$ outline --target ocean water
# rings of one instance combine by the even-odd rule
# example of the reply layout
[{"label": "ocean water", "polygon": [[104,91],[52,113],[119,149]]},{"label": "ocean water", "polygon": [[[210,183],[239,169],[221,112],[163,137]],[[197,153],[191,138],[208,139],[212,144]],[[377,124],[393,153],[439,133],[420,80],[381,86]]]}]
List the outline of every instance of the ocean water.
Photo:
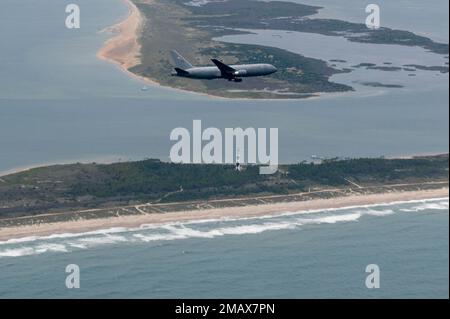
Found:
[{"label": "ocean water", "polygon": [[[279,127],[279,157],[281,162],[297,162],[310,159],[311,155],[332,157],[389,156],[448,152],[449,114],[448,76],[433,72],[421,72],[416,81],[396,72],[372,72],[372,77],[364,78],[363,71],[337,76],[332,80],[346,82],[380,79],[382,83],[394,84],[409,81],[404,89],[370,88],[352,83],[358,90],[354,93],[325,95],[318,99],[294,101],[259,101],[221,100],[152,86],[146,91],[141,90],[144,84],[129,77],[107,62],[96,59],[96,53],[110,34],[99,32],[124,18],[126,14],[126,6],[119,0],[77,1],[82,11],[81,30],[69,30],[65,28],[65,6],[70,1],[48,0],[4,0],[0,17],[0,172],[39,165],[80,161],[108,162],[149,157],[167,160],[172,143],[169,139],[170,132],[177,127],[191,128],[193,119],[201,119],[205,127],[216,127],[223,130],[228,127]],[[421,50],[406,50],[402,48],[376,49],[370,58],[382,56],[389,60],[399,61],[412,59],[423,64],[435,61],[436,57]],[[285,46],[287,42],[295,44],[292,50],[305,50],[304,54],[315,54],[322,45],[320,37],[303,41],[303,34],[292,34],[297,38],[270,37],[273,45]],[[358,61],[361,54],[350,42],[337,38],[333,44],[339,48],[336,58],[344,51],[348,61]],[[442,33],[446,33],[445,20],[434,19]],[[255,35],[253,41],[267,44],[266,38]],[[412,22],[404,27],[415,32],[417,25]],[[423,1],[413,1],[418,6],[431,6]],[[366,53],[374,47],[369,45],[362,51]],[[441,1],[432,6],[442,9]],[[400,5],[397,12],[403,12]]]},{"label": "ocean water", "polygon": [[[432,94],[443,96],[448,92],[448,74],[419,70],[411,71],[411,67],[404,69],[406,65],[439,66],[445,66],[448,61],[447,56],[433,53],[419,47],[411,47],[396,45],[386,45],[352,42],[343,37],[329,36],[310,33],[273,30],[244,30],[252,34],[225,36],[216,39],[224,42],[273,46],[306,56],[320,59],[328,62],[341,70],[352,70],[348,73],[337,74],[331,77],[332,81],[352,86],[356,91],[353,95],[365,95],[367,100],[374,95],[392,96],[398,93],[409,94],[416,93],[428,96]],[[390,67],[401,68],[396,71],[387,71],[378,69],[368,69],[364,67],[354,67],[364,63],[375,64],[379,67]],[[398,85],[402,88],[393,88],[385,87],[381,89],[365,85],[363,83],[380,83],[386,85]]]},{"label": "ocean water", "polygon": [[[3,0],[0,12],[0,171],[43,164],[79,161],[111,161],[156,157],[166,160],[170,149],[169,133],[175,127],[191,127],[193,119],[201,119],[205,127],[280,127],[280,158],[282,162],[298,162],[313,155],[332,156],[374,156],[448,152],[449,113],[448,76],[424,73],[415,81],[394,72],[374,73],[370,76],[382,76],[383,83],[404,82],[405,88],[397,90],[356,86],[356,93],[327,95],[317,99],[298,101],[235,101],[221,100],[152,86],[146,91],[141,90],[144,84],[127,76],[108,63],[97,59],[95,55],[109,35],[100,31],[124,18],[127,7],[119,0],[78,0],[82,13],[82,29],[74,31],[64,28],[65,5],[73,1],[49,0]],[[32,238],[0,243],[0,298],[153,297],[339,297],[403,297],[448,298],[448,199],[304,213],[294,212],[283,216],[244,220],[226,220],[142,227],[138,229],[115,229],[86,234]],[[448,19],[439,18],[449,4],[441,1],[426,2],[408,1],[416,10],[402,10],[402,2],[389,2],[390,9],[409,14],[398,19],[402,28],[422,33],[431,33],[435,39],[448,39]],[[81,290],[65,289],[65,266],[75,263],[81,268]],[[373,291],[365,288],[365,266],[377,263],[381,271],[381,288]],[[315,54],[322,40],[319,36],[304,42],[305,35],[293,34],[307,54]],[[399,47],[373,54],[401,63],[405,51]],[[335,43],[350,61],[358,61],[359,52],[340,40]],[[434,63],[436,57],[420,50],[407,53],[419,62]],[[353,11],[324,0],[321,4],[329,4],[328,13],[350,15]],[[287,42],[271,35],[251,38],[261,44],[271,36],[274,45],[285,46]],[[419,19],[424,12],[431,12],[432,24]],[[334,81],[355,81],[340,74]],[[418,20],[409,19],[412,11]]]},{"label": "ocean water", "polygon": [[[76,235],[72,234],[0,242],[0,297],[7,298],[31,297],[58,298],[113,298],[117,297],[134,298],[316,298],[449,298],[449,265],[448,198],[304,212],[286,212],[279,216],[265,216],[257,218],[212,220],[158,225],[146,225],[133,229],[118,228]],[[80,289],[67,289],[65,285],[67,264],[77,264],[80,268]],[[371,263],[380,267],[380,289],[369,289],[365,287],[366,267]]]},{"label": "ocean water", "polygon": [[[429,37],[436,41],[448,42],[449,38],[448,28],[449,24],[449,18],[447,13],[449,8],[449,3],[445,0],[433,0],[428,3],[421,2],[417,0],[399,0],[395,1],[385,0],[379,0],[375,3],[380,7],[380,20],[383,27],[402,30],[409,30],[413,29],[417,34]],[[322,7],[313,18],[336,19],[358,23],[365,23],[367,15],[365,9],[370,2],[363,0],[346,0],[345,2],[337,0],[286,0],[284,1]],[[186,2],[193,6],[201,6],[215,0],[191,0]]]},{"label": "ocean water", "polygon": [[287,0],[290,2],[300,3],[323,7],[316,16],[319,18],[328,18],[339,19],[359,23],[365,23],[367,15],[365,11],[366,6],[371,3],[377,3],[380,8],[381,26],[403,30],[412,30],[418,34],[431,38],[436,41],[448,42],[449,38],[449,18],[448,14],[449,6],[449,2],[445,0],[434,0],[427,2],[412,0],[399,0],[395,1],[385,0],[380,0],[373,2],[362,0],[346,0],[344,5],[343,1],[335,0]]}]

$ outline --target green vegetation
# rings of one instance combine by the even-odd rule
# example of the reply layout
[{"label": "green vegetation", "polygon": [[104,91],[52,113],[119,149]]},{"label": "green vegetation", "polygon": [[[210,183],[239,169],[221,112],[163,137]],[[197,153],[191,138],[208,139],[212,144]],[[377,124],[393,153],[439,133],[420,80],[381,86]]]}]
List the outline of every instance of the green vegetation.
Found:
[{"label": "green vegetation", "polygon": [[[363,24],[330,19],[314,19],[308,18],[319,11],[320,7],[280,1],[232,0],[208,3],[201,6],[188,6],[186,0],[156,0],[149,2],[142,0],[132,0],[143,14],[145,22],[141,36],[141,64],[130,69],[133,73],[153,79],[163,85],[212,95],[236,98],[303,98],[312,96],[319,92],[340,92],[353,90],[351,86],[330,82],[329,78],[334,74],[351,71],[350,69],[338,70],[323,61],[268,46],[231,44],[215,41],[215,37],[226,35],[248,33],[237,29],[265,29],[307,32],[333,36],[344,36],[350,41],[381,44],[393,44],[409,46],[418,46],[440,54],[448,54],[448,44],[437,43],[428,38],[416,35],[410,32],[383,28],[376,30],[370,30]],[[210,59],[214,57],[222,60],[226,63],[271,63],[277,66],[280,71],[270,76],[257,78],[248,78],[242,83],[227,82],[215,80],[190,80],[171,76],[172,68],[168,58],[168,52],[173,49],[177,49],[195,65],[211,65]],[[392,71],[398,70],[384,66],[383,70]],[[445,72],[443,67],[438,71]]]},{"label": "green vegetation", "polygon": [[[345,72],[334,69],[321,60],[306,57],[280,49],[272,47],[264,47],[253,45],[229,44],[224,44],[222,48],[209,48],[201,50],[201,54],[208,56],[220,56],[224,49],[230,54],[232,54],[242,63],[259,63],[262,61],[278,66],[279,71],[271,76],[272,82],[271,89],[283,93],[290,93],[292,97],[302,97],[302,94],[325,92],[340,92],[352,90],[349,86],[328,81],[329,77],[335,74]],[[217,85],[217,90],[220,90],[224,83],[216,82],[211,84]],[[262,85],[259,89],[265,89]],[[266,81],[261,84],[267,85]]]},{"label": "green vegetation", "polygon": [[403,65],[407,68],[413,68],[426,71],[437,71],[441,73],[449,73],[449,67],[441,66],[427,66],[411,64],[407,64],[409,65]]},{"label": "green vegetation", "polygon": [[[194,16],[188,20],[197,21],[204,21],[213,22],[208,25],[225,26],[231,26],[235,28],[245,28],[249,25],[258,25],[263,21],[269,23],[268,20],[277,19],[284,20],[294,17],[299,18],[313,15],[317,13],[322,7],[306,5],[283,1],[275,1],[265,2],[254,0],[228,0],[219,2],[210,2],[201,6],[187,6]],[[184,0],[169,0],[179,5],[183,5],[187,2]]]},{"label": "green vegetation", "polygon": [[[194,7],[184,5],[184,1],[170,0],[158,0],[149,4],[139,0],[133,0],[146,18],[146,22],[140,39],[142,45],[141,64],[129,70],[135,73],[153,79],[162,84],[172,87],[219,96],[239,98],[303,98],[319,92],[339,92],[353,90],[350,86],[330,82],[329,78],[334,74],[344,72],[331,67],[324,61],[306,57],[277,48],[253,45],[228,44],[212,40],[216,36],[243,33],[229,28],[239,27],[231,20],[229,25],[207,26],[208,19],[219,20],[240,8],[238,20],[247,15],[247,19],[259,19],[267,17],[276,17],[294,13],[299,16],[309,15],[316,12],[317,8],[290,3],[283,3],[238,1],[218,3],[213,12],[207,13],[200,11],[210,6]],[[169,62],[168,51],[176,49],[195,65],[212,65],[210,58],[215,57],[227,63],[273,63],[280,71],[268,77],[247,78],[241,83],[228,82],[213,80],[190,80],[171,76],[174,67]],[[261,12],[259,6],[264,8]],[[226,9],[222,10],[223,5]]]},{"label": "green vegetation", "polygon": [[366,86],[373,87],[390,88],[401,88],[405,87],[403,85],[393,84],[385,84],[378,82],[357,82],[360,84]]},{"label": "green vegetation", "polygon": [[440,181],[448,181],[448,155],[442,156],[407,159],[370,159],[326,160],[319,164],[305,163],[281,166],[279,172],[273,175],[260,175],[258,166],[248,166],[243,172],[236,172],[232,165],[187,165],[164,163],[157,160],[110,164],[111,165],[87,164],[59,165],[34,169],[3,177],[0,186],[0,217],[7,217],[73,209],[106,207],[113,205],[127,205],[135,203],[203,200],[255,195],[285,194],[336,187],[349,188],[355,183],[363,187],[405,183],[422,183]]},{"label": "green vegetation", "polygon": [[[448,44],[438,43],[428,38],[407,31],[382,28],[375,30],[368,29],[364,23],[354,23],[332,19],[299,19],[317,13],[320,7],[316,7],[293,3],[280,1],[263,2],[255,0],[229,0],[224,2],[214,2],[199,6],[188,8],[192,13],[199,16],[191,19],[196,25],[213,26],[222,26],[240,29],[263,29],[308,32],[332,36],[345,36],[349,41],[379,44],[393,44],[409,46],[418,46],[439,54],[448,54],[449,50]],[[184,4],[185,0],[172,0],[180,5]]]}]

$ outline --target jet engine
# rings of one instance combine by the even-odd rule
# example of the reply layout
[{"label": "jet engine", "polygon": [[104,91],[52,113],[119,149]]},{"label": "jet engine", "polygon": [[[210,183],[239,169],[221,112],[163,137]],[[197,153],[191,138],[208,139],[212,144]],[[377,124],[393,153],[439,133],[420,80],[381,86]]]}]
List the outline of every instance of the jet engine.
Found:
[{"label": "jet engine", "polygon": [[239,70],[234,72],[234,76],[238,77],[240,76],[244,76],[248,73],[247,72],[246,70]]}]

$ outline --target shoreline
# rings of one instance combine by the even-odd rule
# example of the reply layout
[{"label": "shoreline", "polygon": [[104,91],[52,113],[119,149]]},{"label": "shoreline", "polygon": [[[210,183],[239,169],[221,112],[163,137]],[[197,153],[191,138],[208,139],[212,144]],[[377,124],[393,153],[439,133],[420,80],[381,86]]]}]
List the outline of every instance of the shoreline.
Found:
[{"label": "shoreline", "polygon": [[114,25],[108,27],[100,31],[101,34],[106,32],[114,34],[103,45],[101,49],[97,53],[97,58],[110,62],[114,64],[124,71],[140,63],[140,52],[141,46],[138,40],[138,35],[143,22],[143,20],[140,12],[131,0],[122,0],[128,8],[128,14],[124,20]]},{"label": "shoreline", "polygon": [[[44,163],[33,164],[10,168],[4,170],[0,170],[0,178],[10,175],[26,172],[33,169],[59,165],[70,165],[78,163],[87,164],[93,162],[100,164],[112,164],[122,162],[113,158],[127,157],[123,155],[112,156],[108,156],[97,158],[77,159],[64,161],[60,162],[53,162],[51,161]],[[402,159],[411,159],[419,157],[430,156],[441,156],[449,154],[447,150],[442,152],[425,152],[410,154],[407,153],[395,155],[388,155],[384,157],[389,160]],[[144,158],[138,159],[139,158],[131,160],[132,162],[144,160]],[[294,163],[283,163],[279,165],[289,165]],[[130,162],[128,160],[124,162]]]},{"label": "shoreline", "polygon": [[[100,33],[108,32],[114,34],[111,38],[106,41],[96,55],[98,59],[105,61],[114,65],[132,79],[139,81],[146,85],[175,91],[181,93],[194,95],[207,98],[228,101],[228,100],[245,101],[285,101],[287,102],[292,101],[313,100],[329,96],[338,97],[342,97],[347,96],[353,92],[319,92],[311,93],[311,96],[304,98],[270,98],[260,99],[240,97],[236,98],[212,95],[208,93],[192,91],[163,85],[150,78],[138,75],[128,69],[140,64],[140,59],[141,45],[139,42],[139,38],[142,26],[145,22],[140,11],[131,0],[122,0],[127,6],[129,11],[127,17],[122,21],[114,25],[105,28]],[[148,4],[154,0],[147,0]]]},{"label": "shoreline", "polygon": [[58,235],[70,233],[74,234],[120,227],[125,228],[136,228],[146,224],[161,224],[181,222],[188,222],[212,219],[237,218],[237,219],[262,217],[268,215],[273,216],[282,215],[291,211],[299,214],[314,210],[339,209],[372,205],[392,204],[398,202],[429,200],[449,197],[449,189],[445,187],[439,189],[363,195],[354,195],[329,199],[315,199],[306,201],[234,207],[198,210],[157,214],[149,214],[114,217],[99,219],[68,221],[35,225],[0,228],[0,241],[15,240],[29,237]]},{"label": "shoreline", "polygon": [[[106,61],[115,65],[129,77],[146,85],[154,87],[166,89],[185,94],[191,94],[200,97],[205,97],[211,99],[223,100],[252,101],[290,101],[313,100],[324,98],[335,98],[352,96],[352,94],[361,94],[361,92],[356,92],[355,88],[348,85],[353,89],[349,90],[332,92],[317,92],[305,93],[308,97],[272,97],[268,98],[242,97],[233,97],[210,94],[207,90],[205,92],[170,86],[170,84],[162,84],[149,75],[145,76],[134,73],[129,70],[141,63],[141,49],[140,36],[143,30],[142,26],[146,24],[149,20],[141,12],[132,0],[122,0],[127,6],[129,10],[129,15],[125,20],[114,25],[106,28],[102,32],[109,31],[115,33],[110,39],[105,42],[103,46],[97,53],[97,58]],[[382,90],[371,94],[379,95],[387,92]],[[146,0],[142,3],[148,4],[152,4],[154,0]],[[332,77],[340,73],[331,75],[328,80],[332,82]],[[251,94],[251,91],[246,92]],[[225,90],[230,92],[232,90]]]},{"label": "shoreline", "polygon": [[58,161],[50,161],[33,164],[19,166],[6,169],[0,171],[0,178],[15,174],[22,173],[35,169],[49,167],[49,166],[70,165],[76,164],[78,163],[83,164],[96,163],[103,164],[107,165],[122,162],[124,161],[120,159],[127,157],[124,155],[106,155],[102,156],[89,158],[77,158]]},{"label": "shoreline", "polygon": [[[125,20],[104,29],[99,33],[109,32],[114,34],[111,38],[106,41],[96,55],[98,59],[105,61],[114,65],[132,79],[139,81],[147,85],[179,92],[193,94],[214,99],[224,100],[233,99],[199,92],[195,92],[167,86],[164,86],[150,78],[138,75],[128,69],[140,64],[140,53],[141,45],[138,40],[141,32],[141,28],[145,21],[144,20],[141,13],[134,3],[130,0],[121,0],[128,6],[128,14]],[[148,4],[153,0],[147,0]],[[252,100],[248,99],[243,98],[243,100]]]}]

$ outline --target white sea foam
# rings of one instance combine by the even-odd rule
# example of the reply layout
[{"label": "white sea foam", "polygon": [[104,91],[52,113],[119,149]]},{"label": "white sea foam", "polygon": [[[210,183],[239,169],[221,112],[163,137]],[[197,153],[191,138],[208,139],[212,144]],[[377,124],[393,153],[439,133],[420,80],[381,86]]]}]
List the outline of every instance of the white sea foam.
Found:
[{"label": "white sea foam", "polygon": [[15,239],[11,239],[4,241],[0,241],[0,245],[5,244],[14,244],[28,242],[35,241],[43,238],[44,237],[32,236],[28,236],[30,237],[26,237]]},{"label": "white sea foam", "polygon": [[222,228],[218,231],[224,235],[230,235],[251,234],[256,234],[261,233],[267,231],[280,230],[293,229],[302,224],[297,222],[293,223],[281,222],[279,223],[267,223],[260,225],[259,224],[247,225],[232,227]]},{"label": "white sea foam", "polygon": [[[358,209],[356,212],[363,214],[378,216],[385,216],[394,213],[391,209],[381,210],[383,211],[374,210],[373,208],[407,204],[421,203],[425,203],[446,200],[448,210],[448,197],[444,198],[439,198],[419,200],[400,201],[363,205],[347,206],[339,208],[316,209],[310,210],[291,211],[257,216],[249,217],[238,217],[234,218],[228,217],[224,217],[213,219],[196,220],[184,222],[174,222],[169,224],[174,225],[187,225],[208,223],[221,222],[243,221],[250,220],[259,220],[300,215],[305,215],[322,213],[337,212]],[[147,228],[143,226],[147,226],[150,228],[160,227],[162,224],[150,224],[148,225],[142,225],[141,228]],[[129,230],[135,230],[134,228]]]},{"label": "white sea foam", "polygon": [[223,2],[227,0],[192,0],[184,3],[185,5],[189,6],[200,7],[212,2]]},{"label": "white sea foam", "polygon": [[80,249],[84,249],[88,248],[88,246],[84,244],[74,242],[70,242],[67,244],[71,247]]},{"label": "white sea foam", "polygon": [[1,251],[0,252],[0,257],[17,257],[35,254],[35,250],[31,247],[21,247],[19,248],[6,249]]},{"label": "white sea foam", "polygon": [[[42,237],[32,236],[0,242],[5,249],[0,250],[0,257],[14,257],[53,252],[67,252],[74,249],[86,249],[98,246],[132,241],[143,242],[178,240],[193,238],[203,238],[208,239],[230,235],[246,235],[257,234],[269,231],[295,229],[304,225],[325,224],[332,224],[358,221],[363,215],[380,216],[385,216],[400,212],[416,212],[434,210],[449,210],[449,197],[433,199],[406,201],[380,204],[353,206],[340,208],[291,212],[287,212],[279,214],[240,218],[226,218],[208,219],[184,222],[174,222],[162,224],[146,224],[133,228],[118,227],[81,233],[74,233],[56,234]],[[405,207],[394,207],[398,205],[408,205]]]},{"label": "white sea foam", "polygon": [[449,210],[449,201],[447,200],[448,201],[430,202],[425,202],[419,205],[411,207],[412,208],[406,208],[400,209],[400,211],[407,212],[417,212],[427,210]]},{"label": "white sea foam", "polygon": [[132,229],[121,227],[116,227],[114,228],[102,229],[93,231],[77,233],[68,233],[54,234],[46,236],[33,236],[25,237],[17,239],[11,239],[4,241],[0,241],[0,245],[21,243],[32,242],[39,240],[43,240],[62,239],[82,237],[96,235],[101,235],[112,234],[117,233],[128,232]]},{"label": "white sea foam", "polygon": [[67,252],[67,249],[65,245],[61,244],[43,244],[36,247],[35,250],[37,253],[54,252]]},{"label": "white sea foam", "polygon": [[123,236],[111,235],[105,235],[107,236],[91,237],[87,237],[78,239],[78,243],[79,242],[88,246],[95,246],[105,244],[111,244],[121,242],[126,242],[127,238]]},{"label": "white sea foam", "polygon": [[159,241],[174,240],[181,239],[185,239],[185,237],[180,235],[170,234],[162,234],[148,235],[140,234],[136,234],[132,236],[144,242]]},{"label": "white sea foam", "polygon": [[408,204],[421,203],[426,203],[438,201],[442,201],[447,202],[447,210],[448,206],[449,197],[439,198],[418,200],[400,201],[373,204],[348,206],[337,208],[318,209],[283,212],[272,214],[263,215],[252,217],[225,218],[204,220],[200,221],[194,221],[182,224],[194,224],[204,222],[234,221],[254,220],[263,219],[271,219],[281,217],[293,216],[300,215],[305,215],[323,213],[337,212],[351,210],[355,210],[360,213],[365,214],[379,216],[383,216],[392,214],[390,209],[379,211],[373,209],[375,208]]},{"label": "white sea foam", "polygon": [[283,222],[279,223],[270,223],[258,224],[242,225],[227,227],[216,228],[205,231],[198,230],[184,226],[175,227],[173,226],[165,226],[164,229],[169,230],[169,233],[161,234],[135,234],[134,237],[145,242],[164,240],[174,240],[192,238],[213,238],[228,235],[233,235],[256,234],[272,230],[293,229],[302,224],[295,222],[296,223]]},{"label": "white sea foam", "polygon": [[35,247],[22,247],[7,249],[0,251],[0,257],[16,257],[32,255],[40,254],[48,252],[67,252],[66,246],[62,244],[42,244]]},{"label": "white sea foam", "polygon": [[[319,209],[302,211],[288,212],[275,215],[277,216],[289,216],[301,214],[312,214],[319,213],[336,212],[349,210],[362,209],[371,209],[381,207],[401,205],[407,204],[422,203],[426,203],[440,201],[447,201],[447,209],[448,205],[449,198],[447,197],[445,198],[439,198],[419,200],[399,201],[390,202],[364,205],[359,205],[349,206],[338,208]],[[272,218],[274,215],[263,215],[256,218]]]},{"label": "white sea foam", "polygon": [[0,241],[0,245],[38,241],[37,240],[59,239],[83,237],[94,235],[104,235],[108,234],[132,232],[140,231],[144,229],[156,229],[164,226],[183,225],[193,225],[198,224],[222,222],[241,221],[278,218],[290,216],[311,214],[335,212],[357,209],[358,212],[376,215],[387,215],[387,213],[378,213],[375,210],[361,211],[361,209],[367,209],[388,206],[419,203],[420,204],[431,204],[428,206],[420,205],[416,207],[400,209],[400,211],[418,211],[426,209],[448,209],[449,205],[449,197],[443,198],[428,199],[420,200],[398,201],[387,203],[372,204],[368,205],[350,206],[338,208],[320,209],[278,213],[252,217],[232,218],[226,217],[211,219],[196,220],[183,222],[174,222],[162,224],[144,224],[138,227],[133,228],[117,227],[86,232],[76,233],[71,233],[55,234],[47,236],[32,236],[15,239],[11,239],[4,241]]},{"label": "white sea foam", "polygon": [[371,209],[368,209],[364,210],[360,210],[355,212],[365,215],[378,216],[384,216],[391,215],[395,213],[392,209],[377,210]]},{"label": "white sea foam", "polygon": [[312,218],[301,218],[297,220],[301,222],[301,223],[306,224],[324,224],[322,223],[330,224],[334,224],[340,222],[348,222],[357,221],[362,215],[359,213],[352,213],[350,214],[334,215],[322,217]]}]

